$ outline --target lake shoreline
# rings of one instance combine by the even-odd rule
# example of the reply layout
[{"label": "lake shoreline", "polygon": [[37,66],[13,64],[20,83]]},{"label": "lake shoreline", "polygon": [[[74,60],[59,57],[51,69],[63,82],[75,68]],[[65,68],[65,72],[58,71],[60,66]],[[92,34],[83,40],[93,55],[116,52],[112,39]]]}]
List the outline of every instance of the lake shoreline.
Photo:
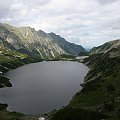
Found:
[{"label": "lake shoreline", "polygon": [[[77,60],[62,60],[60,59],[56,61],[69,61],[76,62],[81,62]],[[44,60],[47,61],[55,61],[57,60]],[[39,117],[43,116],[44,115],[39,115]],[[27,115],[25,114],[24,114],[25,117]],[[29,116],[28,113],[27,116]],[[43,62],[45,61],[40,61]],[[35,63],[37,63],[36,61]],[[10,112],[9,110],[8,112]],[[18,111],[17,113],[19,113]],[[23,114],[21,115],[23,116]],[[34,114],[33,116],[35,116]],[[29,63],[28,62],[28,64],[29,64]],[[30,64],[31,64],[31,63],[30,62]],[[26,64],[25,63],[25,65],[26,65]],[[20,67],[21,67],[21,66],[20,65]],[[7,107],[6,108],[7,110]],[[50,111],[50,113],[51,113],[51,112]],[[52,113],[53,113],[53,112],[52,111]],[[16,114],[16,113],[15,112],[15,114]],[[20,114],[21,114],[21,113],[20,112]],[[37,116],[38,116],[38,115],[37,114]]]},{"label": "lake shoreline", "polygon": [[[4,81],[2,84],[0,82],[0,88],[11,87],[12,87],[12,85],[9,80],[11,80],[9,78],[5,77],[5,74],[10,71],[14,69],[16,69],[25,65],[34,63],[42,62],[47,61],[70,61],[83,63],[84,62],[79,59],[68,59],[64,58],[66,59],[62,58],[60,59],[51,59],[41,60],[37,60],[38,61],[36,62],[36,60],[35,61],[33,60],[34,61],[29,61],[29,62],[24,64],[20,64],[20,65],[14,68],[10,68],[5,71],[0,73],[0,79]],[[6,85],[1,85],[4,84]],[[13,63],[13,65],[14,65],[14,64]],[[6,67],[6,66],[5,65],[5,67]]]}]

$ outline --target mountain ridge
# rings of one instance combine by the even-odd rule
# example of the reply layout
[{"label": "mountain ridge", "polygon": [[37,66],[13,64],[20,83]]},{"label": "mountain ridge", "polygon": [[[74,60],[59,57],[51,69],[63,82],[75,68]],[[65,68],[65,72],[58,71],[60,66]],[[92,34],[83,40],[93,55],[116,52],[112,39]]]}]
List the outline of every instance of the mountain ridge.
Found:
[{"label": "mountain ridge", "polygon": [[0,35],[4,40],[8,42],[18,51],[22,53],[22,52],[28,54],[28,55],[32,55],[41,56],[42,59],[47,58],[53,58],[60,55],[61,54],[66,54],[79,55],[80,52],[86,52],[86,51],[81,45],[77,45],[72,43],[67,42],[66,40],[59,35],[55,35],[57,34],[50,32],[52,33],[45,33],[44,31],[40,30],[36,31],[34,28],[28,27],[22,27],[16,28],[18,27],[11,26],[7,24],[2,24],[1,22],[0,27]]}]

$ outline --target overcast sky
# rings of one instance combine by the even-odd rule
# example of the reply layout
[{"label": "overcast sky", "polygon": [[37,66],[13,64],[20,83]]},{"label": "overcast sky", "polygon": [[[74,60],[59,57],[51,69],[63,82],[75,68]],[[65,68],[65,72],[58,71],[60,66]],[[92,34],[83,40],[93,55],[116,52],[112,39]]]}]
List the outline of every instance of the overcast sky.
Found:
[{"label": "overcast sky", "polygon": [[33,27],[37,30],[41,29],[42,30],[46,32],[54,32],[62,36],[68,41],[78,44],[80,44],[87,48],[100,45],[108,41],[120,38],[120,0],[0,0],[0,22],[2,23],[6,23],[17,26],[29,26]]}]

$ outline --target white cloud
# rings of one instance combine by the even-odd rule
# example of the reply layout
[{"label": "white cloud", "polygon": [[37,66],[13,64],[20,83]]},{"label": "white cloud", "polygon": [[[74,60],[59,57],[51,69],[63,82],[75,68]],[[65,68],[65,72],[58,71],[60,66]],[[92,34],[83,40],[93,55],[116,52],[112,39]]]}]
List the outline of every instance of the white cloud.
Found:
[{"label": "white cloud", "polygon": [[105,42],[110,40],[119,38],[120,36],[120,13],[119,15],[120,7],[120,1],[118,0],[3,0],[5,1],[0,1],[0,22],[3,22],[18,26],[24,26],[22,25],[34,27],[38,30],[39,29],[41,29],[47,32],[54,32],[61,35],[67,39],[68,41],[78,43],[76,44],[81,44],[86,47],[90,47],[99,45]]}]

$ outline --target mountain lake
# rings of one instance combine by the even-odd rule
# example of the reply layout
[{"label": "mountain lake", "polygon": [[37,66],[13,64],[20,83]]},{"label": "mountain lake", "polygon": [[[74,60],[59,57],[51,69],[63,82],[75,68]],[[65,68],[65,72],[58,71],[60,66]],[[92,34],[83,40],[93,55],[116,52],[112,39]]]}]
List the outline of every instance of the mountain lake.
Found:
[{"label": "mountain lake", "polygon": [[84,82],[83,81],[85,76],[88,71],[88,67],[81,63],[68,61],[51,61],[49,62],[46,61],[42,62],[29,64],[13,70],[9,71],[5,76],[10,79],[11,84],[12,82],[12,87],[8,88],[1,88],[0,91],[0,103],[7,103],[8,105],[8,109],[9,111],[13,111],[25,113],[30,114],[40,114],[48,112],[54,109],[57,109],[68,104],[71,99],[72,99],[73,95],[81,89],[80,84]]}]

